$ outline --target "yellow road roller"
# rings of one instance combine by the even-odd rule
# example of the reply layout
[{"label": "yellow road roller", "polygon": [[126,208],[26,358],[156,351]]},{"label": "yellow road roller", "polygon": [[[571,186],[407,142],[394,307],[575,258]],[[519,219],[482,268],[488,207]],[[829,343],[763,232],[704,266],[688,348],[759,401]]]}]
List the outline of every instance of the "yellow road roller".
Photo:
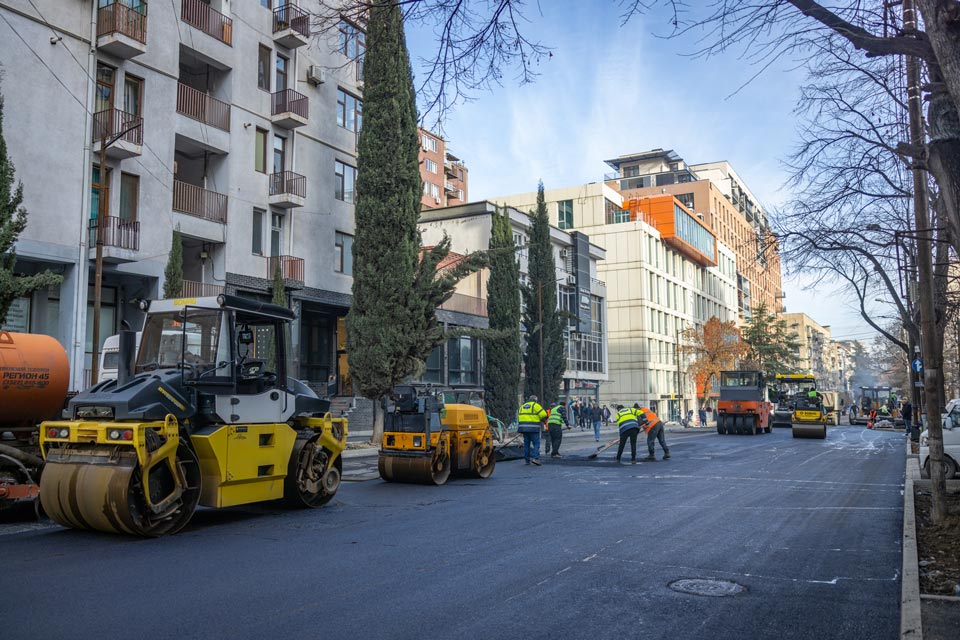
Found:
[{"label": "yellow road roller", "polygon": [[400,386],[393,390],[386,407],[384,429],[378,461],[379,474],[384,481],[442,485],[453,475],[487,479],[492,475],[495,465],[495,453],[492,434],[484,409],[469,404],[444,404],[440,393],[434,394],[429,389],[421,393],[413,386]]},{"label": "yellow road roller", "polygon": [[330,501],[340,485],[343,451],[347,436],[347,420],[330,416],[328,401],[320,399],[307,385],[287,376],[287,330],[295,315],[285,307],[223,294],[215,298],[163,300],[143,304],[146,315],[134,366],[134,332],[121,333],[119,378],[100,383],[74,397],[68,405],[70,419],[43,422],[40,429],[41,452],[46,462],[40,485],[40,502],[52,520],[67,527],[146,536],[171,535],[187,524],[198,505],[223,507],[278,500],[297,506],[318,507]]}]

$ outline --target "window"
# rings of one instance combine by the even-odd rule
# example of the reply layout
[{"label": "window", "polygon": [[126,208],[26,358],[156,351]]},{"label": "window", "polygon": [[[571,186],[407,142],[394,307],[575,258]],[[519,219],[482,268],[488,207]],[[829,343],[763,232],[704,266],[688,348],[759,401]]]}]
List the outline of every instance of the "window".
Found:
[{"label": "window", "polygon": [[108,110],[113,108],[113,96],[115,69],[105,64],[98,62],[97,67],[96,105],[95,108],[97,112]]},{"label": "window", "polygon": [[336,232],[335,239],[335,244],[334,267],[335,271],[347,275],[352,275],[352,254],[353,236],[346,233]]},{"label": "window", "polygon": [[631,166],[628,166],[623,168],[622,176],[625,178],[636,177],[639,175],[639,168],[636,164]]},{"label": "window", "polygon": [[421,379],[423,382],[442,383],[443,353],[444,346],[441,344],[432,351],[425,364],[425,370]]},{"label": "window", "polygon": [[694,211],[695,207],[694,193],[684,193],[682,194],[677,194],[675,197],[689,209]]},{"label": "window", "polygon": [[142,108],[143,80],[134,76],[126,75],[124,81],[124,110],[129,114],[136,116],[142,116]]},{"label": "window", "polygon": [[461,201],[464,201],[464,193],[463,189],[458,189],[457,192],[457,199]]},{"label": "window", "polygon": [[358,61],[362,60],[365,50],[365,33],[355,25],[345,20],[341,19],[339,25],[339,51],[349,59]]},{"label": "window", "polygon": [[258,64],[257,68],[258,74],[258,88],[268,92],[270,91],[270,66],[271,50],[267,47],[260,45],[258,51]]},{"label": "window", "polygon": [[279,54],[276,56],[276,91],[283,91],[288,88],[288,83],[287,79],[288,73],[288,66],[289,62],[287,58]]},{"label": "window", "polygon": [[465,336],[451,338],[448,342],[448,371],[449,377],[448,384],[476,384],[477,380],[476,371],[477,339]]},{"label": "window", "polygon": [[286,139],[280,136],[274,135],[273,158],[273,173],[282,173],[285,169],[286,143]]},{"label": "window", "polygon": [[263,235],[263,219],[265,212],[259,209],[253,209],[252,234],[252,253],[256,255],[263,255],[263,249],[262,245]]},{"label": "window", "polygon": [[337,124],[353,132],[359,132],[362,124],[362,100],[338,88],[337,113]]},{"label": "window", "polygon": [[433,152],[437,152],[437,140],[431,136],[427,134],[421,134],[422,148],[427,151]]},{"label": "window", "polygon": [[271,218],[271,235],[270,239],[271,245],[271,256],[275,257],[282,255],[283,214],[272,213]]},{"label": "window", "polygon": [[558,202],[558,227],[561,229],[569,229],[573,228],[573,200],[564,200]]},{"label": "window", "polygon": [[356,168],[336,160],[335,165],[335,198],[344,202],[350,203],[354,203],[355,197]]},{"label": "window", "polygon": [[260,0],[260,3],[262,7],[270,9],[271,7],[271,0]]},{"label": "window", "polygon": [[120,210],[120,218],[129,221],[134,221],[137,219],[139,176],[122,172],[121,177]]},{"label": "window", "polygon": [[255,138],[255,171],[262,173],[266,173],[266,159],[267,131],[259,128],[257,128]]},{"label": "window", "polygon": [[629,211],[621,209],[622,208],[609,200],[605,199],[605,224],[615,224],[624,222],[628,222],[631,220]]},{"label": "window", "polygon": [[439,198],[440,192],[439,186],[436,184],[431,183],[430,186],[431,192],[431,196],[435,198]]},{"label": "window", "polygon": [[425,166],[427,170],[432,173],[437,174],[438,172],[438,164],[434,161],[430,159],[425,159]]},{"label": "window", "polygon": [[[97,219],[100,203],[100,166],[94,165],[92,174],[91,189],[91,203],[90,216],[91,220]],[[106,170],[103,189],[104,193],[104,214],[109,216],[109,187],[111,180],[111,170],[108,166]]]}]

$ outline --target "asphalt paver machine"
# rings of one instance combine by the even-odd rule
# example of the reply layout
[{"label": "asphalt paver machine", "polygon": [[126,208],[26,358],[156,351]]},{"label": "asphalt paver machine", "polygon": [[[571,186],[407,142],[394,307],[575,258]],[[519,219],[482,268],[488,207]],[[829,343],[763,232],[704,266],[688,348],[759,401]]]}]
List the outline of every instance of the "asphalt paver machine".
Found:
[{"label": "asphalt paver machine", "polygon": [[287,376],[287,332],[295,314],[284,307],[223,294],[215,298],[160,300],[146,305],[146,314],[135,369],[131,371],[133,344],[121,345],[120,377],[100,383],[74,397],[68,404],[69,420],[45,421],[40,428],[40,447],[46,463],[40,484],[40,503],[53,520],[68,527],[147,536],[171,534],[185,526],[198,506],[223,507],[278,500],[297,506],[318,507],[330,501],[340,485],[343,449],[347,438],[347,420],[329,415],[329,402],[318,398],[308,386]]},{"label": "asphalt paver machine", "polygon": [[429,388],[421,389],[409,385],[396,387],[391,394],[385,407],[384,428],[378,462],[380,476],[384,481],[442,485],[453,475],[488,478],[493,474],[496,460],[492,431],[483,408],[467,404],[444,404],[443,393]]}]

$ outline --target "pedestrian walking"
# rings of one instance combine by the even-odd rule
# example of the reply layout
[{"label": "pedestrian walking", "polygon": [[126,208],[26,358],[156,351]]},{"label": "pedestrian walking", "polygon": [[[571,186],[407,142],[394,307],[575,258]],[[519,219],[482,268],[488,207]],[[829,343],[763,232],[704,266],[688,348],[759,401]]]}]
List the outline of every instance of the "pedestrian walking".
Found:
[{"label": "pedestrian walking", "polygon": [[705,406],[703,406],[698,410],[698,415],[701,427],[707,427],[707,412]]},{"label": "pedestrian walking", "polygon": [[639,411],[639,422],[647,435],[647,439],[648,457],[644,460],[651,461],[655,461],[655,441],[658,441],[663,452],[663,460],[670,459],[670,452],[665,440],[665,435],[663,423],[651,409],[642,407]]},{"label": "pedestrian walking", "polygon": [[636,443],[639,432],[639,426],[637,413],[632,409],[625,408],[623,405],[616,405],[617,412],[616,418],[620,439],[616,459],[617,464],[621,464],[621,459],[626,442],[629,438],[631,449],[631,464],[636,464]]},{"label": "pedestrian walking", "polygon": [[579,424],[581,431],[586,429],[590,420],[590,406],[584,398],[581,402],[581,413],[579,419]]},{"label": "pedestrian walking", "polygon": [[573,406],[573,412],[571,416],[572,426],[578,425],[581,411],[582,410],[579,401],[574,401]]},{"label": "pedestrian walking", "polygon": [[593,402],[590,408],[590,421],[592,424],[596,441],[599,442],[600,438],[600,430],[602,419],[602,411],[595,401]]},{"label": "pedestrian walking", "polygon": [[910,435],[913,415],[913,408],[912,404],[909,400],[905,400],[901,408],[901,414],[903,418],[906,433]]},{"label": "pedestrian walking", "polygon": [[561,403],[551,409],[547,423],[550,442],[552,449],[550,453],[551,458],[561,458],[559,451],[562,439],[562,430],[567,425],[564,407]]},{"label": "pedestrian walking", "polygon": [[605,427],[609,422],[611,414],[610,410],[607,405],[604,404],[602,407],[602,423]]},{"label": "pedestrian walking", "polygon": [[524,454],[525,464],[532,464],[540,466],[539,451],[542,424],[547,420],[547,413],[537,401],[537,395],[531,395],[526,403],[521,406],[518,412],[518,432],[522,434],[524,441]]}]

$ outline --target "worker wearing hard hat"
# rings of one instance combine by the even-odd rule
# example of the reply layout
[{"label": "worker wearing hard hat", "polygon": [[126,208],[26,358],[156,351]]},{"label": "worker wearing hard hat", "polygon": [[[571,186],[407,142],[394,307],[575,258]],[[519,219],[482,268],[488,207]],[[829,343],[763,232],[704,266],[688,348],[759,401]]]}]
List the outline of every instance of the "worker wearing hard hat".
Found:
[{"label": "worker wearing hard hat", "polygon": [[540,466],[539,450],[542,427],[547,418],[547,413],[537,401],[537,395],[531,395],[526,403],[521,406],[518,412],[518,432],[522,434],[524,441],[524,455],[525,463]]},{"label": "worker wearing hard hat", "polygon": [[655,441],[658,441],[663,452],[663,460],[670,459],[670,452],[665,440],[665,436],[663,423],[651,409],[647,408],[640,408],[638,411],[638,420],[647,435],[648,456],[643,460],[650,461],[655,461]]}]

